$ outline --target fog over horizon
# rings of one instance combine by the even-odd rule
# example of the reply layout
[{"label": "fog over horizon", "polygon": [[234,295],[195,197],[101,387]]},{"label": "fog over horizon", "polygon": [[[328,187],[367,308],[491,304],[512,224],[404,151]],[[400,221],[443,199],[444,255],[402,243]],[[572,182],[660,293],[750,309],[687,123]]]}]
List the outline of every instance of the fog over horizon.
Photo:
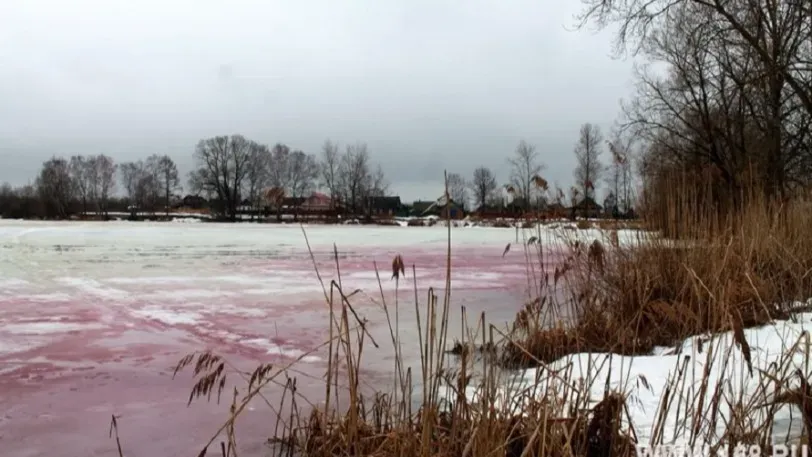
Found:
[{"label": "fog over horizon", "polygon": [[491,167],[502,184],[510,176],[507,160],[521,139],[535,145],[546,168],[543,175],[551,184],[572,185],[575,162],[573,152],[581,123],[594,122],[607,136],[620,111],[619,101],[632,93],[632,61],[611,59],[613,31],[574,30],[581,2],[416,0],[407,2],[329,1],[293,2],[248,0],[195,2],[187,0],[137,2],[89,0],[31,0],[0,5],[0,51],[4,63],[0,68],[0,181],[20,185],[34,180],[43,162],[53,156],[108,154],[118,162],[143,159],[152,154],[168,154],[177,162],[185,186],[196,142],[207,137],[236,134],[271,145],[279,142],[318,156],[325,139],[342,144],[366,142],[374,163],[381,163],[390,184],[390,193],[408,201],[437,198],[442,192],[443,169],[469,177],[477,166]]}]

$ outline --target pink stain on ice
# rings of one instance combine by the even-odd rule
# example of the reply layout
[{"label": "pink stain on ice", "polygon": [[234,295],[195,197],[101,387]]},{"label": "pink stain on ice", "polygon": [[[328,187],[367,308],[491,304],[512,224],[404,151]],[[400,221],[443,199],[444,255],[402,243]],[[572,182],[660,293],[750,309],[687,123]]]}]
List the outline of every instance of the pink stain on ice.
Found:
[{"label": "pink stain on ice", "polygon": [[[173,368],[180,358],[195,350],[212,349],[244,371],[260,363],[286,364],[302,356],[296,367],[299,393],[316,402],[323,400],[324,350],[305,355],[327,338],[327,306],[311,260],[303,246],[275,255],[245,253],[228,255],[229,247],[184,261],[185,269],[175,270],[179,254],[167,249],[168,263],[162,251],[154,246],[142,251],[129,249],[127,259],[111,251],[105,263],[85,272],[83,265],[98,259],[69,260],[75,269],[50,267],[47,282],[35,282],[37,269],[28,279],[0,282],[0,446],[7,457],[115,455],[115,442],[107,437],[111,415],[119,416],[120,436],[127,456],[195,455],[226,419],[231,388],[222,403],[197,401],[186,407],[193,379],[185,371],[173,380]],[[363,290],[352,302],[365,318],[382,349],[367,349],[365,366],[368,378],[388,382],[392,367],[392,352],[384,312],[371,299],[381,301],[373,264],[377,263],[388,303],[393,304],[395,281],[391,279],[391,256],[401,253],[407,265],[406,279],[400,282],[401,328],[404,342],[416,339],[412,264],[416,265],[420,300],[424,303],[427,287],[442,288],[445,280],[445,255],[441,244],[388,247],[353,246],[339,251],[342,283],[347,292]],[[472,321],[484,310],[492,321],[511,320],[522,301],[527,278],[524,254],[517,249],[503,258],[504,241],[492,241],[454,249],[452,278],[454,310],[464,304]],[[255,402],[237,426],[244,455],[262,455],[265,440],[273,434],[273,414],[263,402]],[[314,249],[317,264],[327,287],[336,274],[330,246]],[[417,367],[416,347],[406,344],[407,359]],[[146,252],[124,275],[122,264],[140,255],[132,252]],[[279,388],[269,388],[268,399],[278,399]],[[229,378],[239,387],[245,384],[234,375]]]}]

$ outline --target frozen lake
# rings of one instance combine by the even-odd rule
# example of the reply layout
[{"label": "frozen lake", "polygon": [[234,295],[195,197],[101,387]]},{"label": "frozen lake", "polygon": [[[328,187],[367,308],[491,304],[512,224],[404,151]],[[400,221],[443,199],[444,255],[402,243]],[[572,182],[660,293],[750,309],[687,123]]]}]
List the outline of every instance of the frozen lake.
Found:
[{"label": "frozen lake", "polygon": [[[213,349],[241,369],[250,370],[258,363],[287,363],[327,340],[328,318],[325,300],[300,226],[109,222],[105,223],[48,223],[0,221],[0,438],[6,457],[114,455],[115,443],[107,437],[111,415],[117,415],[126,456],[194,455],[226,418],[227,404],[186,403],[192,383],[188,374],[171,380],[173,367],[181,357],[195,350]],[[435,287],[440,298],[445,281],[446,227],[409,227],[311,226],[305,229],[324,283],[337,278],[332,243],[338,246],[342,283],[346,293],[361,289],[351,303],[366,318],[381,349],[365,349],[366,381],[387,382],[393,366],[392,348],[373,265],[377,261],[387,302],[393,303],[395,281],[390,279],[392,256],[401,254],[407,266],[407,279],[400,284],[401,339],[415,343],[404,346],[407,362],[418,368],[412,265],[416,265],[420,302],[425,305],[427,287]],[[454,228],[452,234],[452,310],[457,323],[451,326],[451,337],[459,333],[459,308],[465,306],[472,322],[484,310],[492,323],[511,320],[526,297],[527,267],[524,251],[515,247],[503,257],[505,245],[516,240],[513,229]],[[263,440],[272,435],[273,412],[264,404],[257,404],[238,425],[238,439],[251,455],[263,455]],[[317,402],[323,400],[324,353],[316,352],[297,365],[299,391]]]}]

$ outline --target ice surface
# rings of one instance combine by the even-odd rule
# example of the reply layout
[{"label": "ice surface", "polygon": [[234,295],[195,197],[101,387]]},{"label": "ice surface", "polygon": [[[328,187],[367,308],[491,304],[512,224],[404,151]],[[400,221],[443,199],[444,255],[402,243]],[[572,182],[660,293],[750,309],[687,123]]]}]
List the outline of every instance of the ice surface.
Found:
[{"label": "ice surface", "polygon": [[[314,260],[326,285],[338,277],[332,250],[337,246],[343,287],[349,292],[359,289],[352,303],[382,347],[365,349],[365,381],[390,381],[392,349],[374,264],[378,266],[386,300],[392,311],[397,284],[402,341],[416,340],[413,281],[417,279],[420,301],[425,304],[427,287],[444,288],[447,227],[306,226],[313,257],[308,252],[304,234],[298,225],[144,223],[140,222],[72,223],[0,221],[0,397],[6,419],[0,419],[5,456],[51,456],[56,448],[68,455],[115,455],[114,442],[106,439],[111,414],[119,414],[126,455],[185,455],[199,451],[194,447],[207,440],[227,414],[228,405],[202,404],[185,408],[192,383],[188,376],[172,381],[173,366],[181,357],[195,350],[213,349],[239,368],[248,371],[259,363],[286,364],[300,358],[298,392],[317,400],[323,396],[324,350],[309,353],[326,339],[328,316],[323,291],[313,267]],[[514,229],[456,228],[452,230],[452,300],[456,311],[464,304],[472,317],[486,311],[490,320],[511,319],[523,301],[526,282],[525,254],[516,247],[503,257],[504,245],[516,242]],[[268,437],[268,418],[276,416],[258,403],[254,419],[247,418],[238,430],[240,443],[261,443]],[[407,266],[406,278],[397,283],[391,278],[391,262],[395,254],[401,254]],[[408,365],[419,366],[418,348],[407,345],[404,350]],[[273,403],[275,391],[266,395]]]}]

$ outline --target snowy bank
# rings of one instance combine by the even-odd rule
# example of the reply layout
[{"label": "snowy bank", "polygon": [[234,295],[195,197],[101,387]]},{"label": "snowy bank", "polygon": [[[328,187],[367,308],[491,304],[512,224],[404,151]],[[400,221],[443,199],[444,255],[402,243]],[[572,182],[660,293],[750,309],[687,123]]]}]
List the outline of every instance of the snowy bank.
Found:
[{"label": "snowy bank", "polygon": [[[673,348],[659,348],[647,356],[622,356],[614,354],[582,353],[564,357],[544,367],[523,371],[505,380],[496,394],[496,407],[503,411],[517,412],[529,398],[554,397],[572,403],[576,397],[589,399],[576,402],[579,408],[593,406],[603,398],[607,381],[609,390],[626,394],[629,415],[623,423],[632,425],[640,445],[668,444],[685,445],[689,443],[692,430],[698,424],[696,444],[714,445],[724,440],[731,428],[746,431],[761,429],[771,419],[773,423],[772,440],[776,443],[796,442],[801,435],[803,418],[797,405],[774,405],[775,394],[799,387],[796,370],[809,377],[809,337],[803,327],[812,324],[812,313],[799,313],[793,320],[781,321],[759,328],[744,329],[744,336],[750,348],[752,363],[752,375],[731,331],[714,336],[705,335],[690,338]],[[479,400],[479,390],[470,386],[465,394],[471,403]],[[454,394],[449,390],[443,396],[450,400]],[[703,384],[706,392],[702,400]]]}]

